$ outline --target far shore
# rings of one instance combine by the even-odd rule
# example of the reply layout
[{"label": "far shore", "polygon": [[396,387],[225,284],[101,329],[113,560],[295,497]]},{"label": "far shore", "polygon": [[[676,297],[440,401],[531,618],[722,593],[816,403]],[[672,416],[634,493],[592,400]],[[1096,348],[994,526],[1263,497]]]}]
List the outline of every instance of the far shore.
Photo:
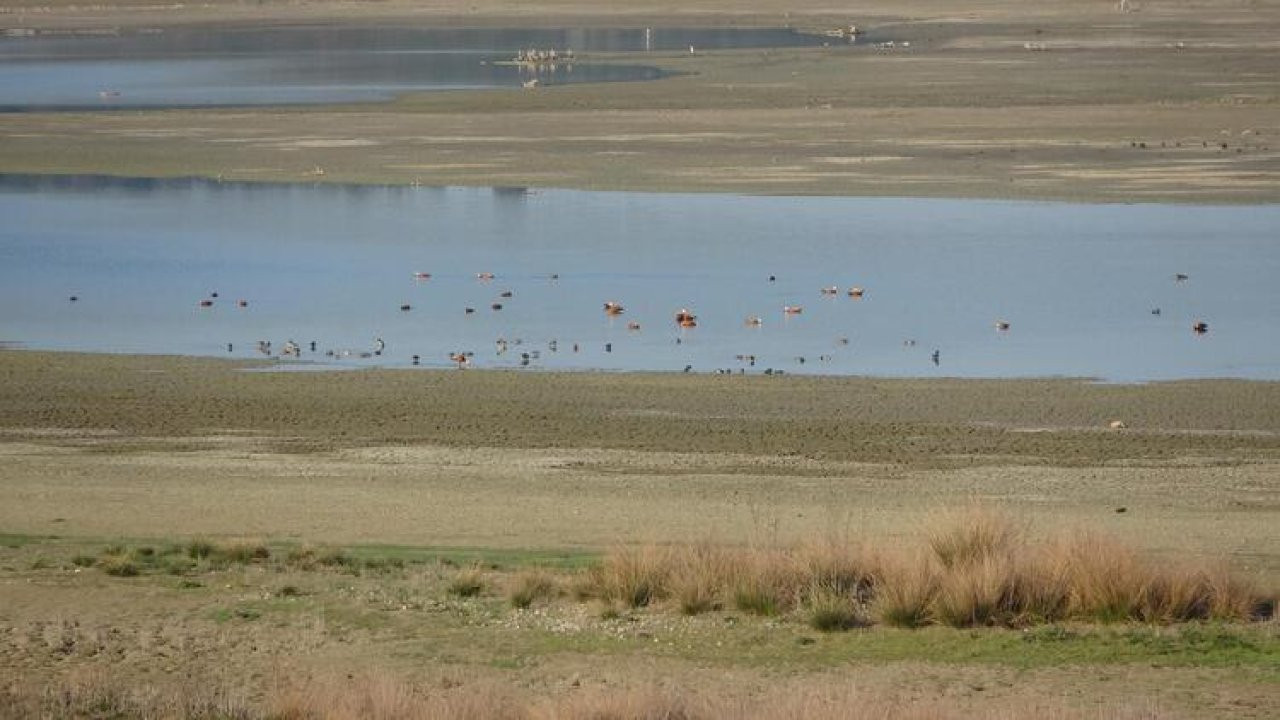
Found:
[{"label": "far shore", "polygon": [[39,112],[0,114],[0,173],[91,173],[144,177],[194,176],[240,180],[533,187],[781,195],[901,196],[1123,202],[1254,204],[1280,202],[1280,130],[1274,109],[1280,83],[1272,67],[1280,15],[1275,7],[1212,2],[1187,6],[1153,3],[1122,14],[1110,2],[1032,4],[990,0],[958,8],[940,0],[870,3],[849,14],[798,12],[776,0],[735,3],[699,0],[676,7],[650,0],[620,6],[575,0],[548,5],[492,0],[476,3],[463,15],[453,3],[215,3],[167,8],[126,2],[89,7],[59,0],[38,8],[0,7],[0,27],[62,31],[190,25],[248,27],[327,24],[444,27],[640,27],[651,26],[792,27],[818,32],[857,23],[900,40],[892,49],[848,47],[597,55],[583,62],[643,62],[674,74],[653,82],[409,94],[392,102],[349,105],[98,112]]}]

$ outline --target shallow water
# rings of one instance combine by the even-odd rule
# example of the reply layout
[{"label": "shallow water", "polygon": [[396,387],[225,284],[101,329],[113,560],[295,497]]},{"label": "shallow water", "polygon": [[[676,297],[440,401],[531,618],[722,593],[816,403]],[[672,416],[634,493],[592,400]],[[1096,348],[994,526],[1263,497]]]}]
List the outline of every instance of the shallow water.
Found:
[{"label": "shallow water", "polygon": [[[1280,379],[1280,206],[1087,205],[962,200],[777,197],[232,183],[0,176],[0,340],[35,348],[258,358],[256,340],[298,341],[304,360],[346,366],[407,366],[415,353],[425,366],[448,366],[451,351],[473,351],[476,367],[519,367],[525,351],[531,368],[630,370],[782,369],[789,373],[972,377],[1083,376],[1119,381],[1212,377]],[[698,314],[698,328],[681,330],[673,320],[682,306]],[[621,317],[606,318],[601,305],[610,299],[626,306]],[[361,359],[379,337],[387,343],[384,356]],[[845,294],[854,284],[866,288],[860,301]],[[802,315],[784,316],[784,305],[803,305]],[[1196,320],[1210,324],[1207,335],[1191,332]],[[748,315],[760,315],[762,327],[745,326]],[[840,287],[834,298],[819,293],[826,286]],[[217,291],[212,308],[197,306]],[[754,367],[735,356],[755,355]]]},{"label": "shallow water", "polygon": [[[637,65],[592,64],[582,53],[697,48],[709,49],[817,45],[827,39],[785,30],[701,30],[679,29],[627,30],[449,30],[372,28],[293,27],[261,29],[173,29],[160,32],[78,37],[56,36],[0,37],[0,110],[11,111],[173,107],[378,101],[409,91],[473,88],[512,87],[535,77],[543,84],[648,80],[662,76],[658,69]],[[574,49],[579,61],[540,66],[536,72],[505,63],[520,49]]]}]

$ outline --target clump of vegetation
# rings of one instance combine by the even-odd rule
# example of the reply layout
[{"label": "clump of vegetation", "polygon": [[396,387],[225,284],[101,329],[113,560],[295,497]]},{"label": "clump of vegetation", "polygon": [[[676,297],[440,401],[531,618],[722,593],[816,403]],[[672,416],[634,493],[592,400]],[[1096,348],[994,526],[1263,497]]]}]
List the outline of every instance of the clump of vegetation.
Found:
[{"label": "clump of vegetation", "polygon": [[365,559],[363,565],[365,569],[373,571],[382,572],[400,570],[404,568],[405,564],[403,559],[396,557],[376,557]]},{"label": "clump of vegetation", "polygon": [[643,607],[666,596],[672,558],[666,548],[653,546],[634,548],[618,548],[607,556],[598,567],[593,569],[593,580],[598,596],[608,602],[619,602],[631,608]]},{"label": "clump of vegetation", "polygon": [[705,543],[690,547],[675,554],[668,580],[670,593],[675,599],[682,613],[689,615],[720,609],[723,605],[723,589],[727,584],[732,568],[732,556],[723,549]]},{"label": "clump of vegetation", "polygon": [[874,601],[875,614],[884,623],[891,626],[907,628],[917,628],[929,624],[933,618],[933,603],[937,590],[937,577],[930,556],[918,556],[899,563],[886,573],[886,578],[877,589]]},{"label": "clump of vegetation", "polygon": [[1012,592],[1014,587],[1012,568],[1007,557],[996,555],[966,561],[964,565],[947,568],[938,578],[933,603],[933,615],[941,623],[955,627],[983,626],[1007,623],[1016,611],[1016,599]]},{"label": "clump of vegetation", "polygon": [[281,587],[275,594],[277,597],[288,598],[295,598],[303,595],[303,591],[295,585],[289,584]]},{"label": "clump of vegetation", "polygon": [[447,587],[447,592],[451,595],[467,598],[481,595],[486,587],[486,580],[483,570],[478,566],[473,566],[456,572]]},{"label": "clump of vegetation", "polygon": [[929,522],[926,532],[928,545],[943,568],[961,567],[978,563],[990,558],[1007,556],[1021,547],[1025,536],[1024,529],[1005,512],[982,507],[972,507],[967,509],[936,514]]},{"label": "clump of vegetation", "polygon": [[616,550],[588,573],[587,589],[578,595],[639,608],[670,596],[681,613],[694,614],[731,606],[763,617],[803,612],[816,627],[838,628],[856,612],[892,626],[913,628],[937,623],[955,627],[1015,626],[1066,621],[1170,623],[1209,619],[1238,620],[1272,616],[1276,603],[1222,565],[1159,564],[1139,557],[1131,548],[1096,533],[1080,533],[1032,544],[1025,529],[1001,512],[975,509],[943,516],[924,535],[920,551],[892,559],[867,547],[830,541],[789,548],[719,548],[706,545]]},{"label": "clump of vegetation", "polygon": [[141,571],[139,565],[130,558],[122,554],[118,555],[105,555],[97,560],[97,565],[106,574],[118,577],[131,577],[138,576]]},{"label": "clump of vegetation", "polygon": [[186,552],[189,557],[194,560],[204,560],[210,557],[216,549],[215,545],[209,541],[200,539],[196,539],[189,542],[186,546]]},{"label": "clump of vegetation", "polygon": [[806,595],[805,605],[808,624],[815,629],[824,632],[835,632],[868,625],[869,621],[853,596],[835,588],[820,585],[809,589]]},{"label": "clump of vegetation", "polygon": [[351,556],[341,548],[328,548],[319,552],[315,557],[317,563],[323,566],[330,567],[355,567],[357,563],[356,559]]},{"label": "clump of vegetation", "polygon": [[231,564],[248,564],[269,559],[271,555],[270,550],[266,545],[259,543],[237,542],[228,545],[216,547],[211,557],[215,560]]},{"label": "clump of vegetation", "polygon": [[773,616],[789,609],[798,596],[798,583],[800,576],[795,565],[787,554],[779,551],[753,550],[742,553],[732,572],[732,595],[736,609],[764,616]]},{"label": "clump of vegetation", "polygon": [[508,591],[508,599],[513,607],[520,609],[525,609],[530,607],[536,602],[553,598],[558,594],[556,580],[551,574],[542,570],[533,570],[520,573],[513,580]]}]

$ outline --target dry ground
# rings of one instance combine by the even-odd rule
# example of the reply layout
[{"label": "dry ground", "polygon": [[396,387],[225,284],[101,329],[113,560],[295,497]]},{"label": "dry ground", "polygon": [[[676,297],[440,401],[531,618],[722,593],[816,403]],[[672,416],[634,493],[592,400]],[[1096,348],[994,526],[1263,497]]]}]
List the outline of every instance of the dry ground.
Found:
[{"label": "dry ground", "polygon": [[[196,175],[255,180],[306,180],[318,165],[328,181],[575,187],[579,188],[760,193],[1001,197],[1119,201],[1276,202],[1280,166],[1274,68],[1280,13],[1277,3],[1231,1],[1135,3],[1136,12],[1119,13],[1112,2],[870,2],[848,11],[759,0],[746,3],[474,3],[460,16],[454,3],[278,4],[217,3],[166,10],[147,4],[85,8],[74,4],[10,5],[0,24],[64,29],[190,23],[411,23],[427,26],[536,25],[783,25],[819,29],[857,21],[911,44],[891,50],[849,47],[645,56],[640,60],[682,74],[653,83],[569,86],[534,91],[456,92],[403,96],[397,103],[325,108],[0,115],[0,170],[11,172],[81,172],[129,175]],[[635,62],[622,54],[591,60]],[[1043,43],[1044,52],[1025,50],[1026,43]]]}]

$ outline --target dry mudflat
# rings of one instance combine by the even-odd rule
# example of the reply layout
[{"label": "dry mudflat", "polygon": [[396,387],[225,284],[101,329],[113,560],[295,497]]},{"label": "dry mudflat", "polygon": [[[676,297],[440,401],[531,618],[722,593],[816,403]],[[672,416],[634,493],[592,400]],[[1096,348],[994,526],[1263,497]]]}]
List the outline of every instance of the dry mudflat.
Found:
[{"label": "dry mudflat", "polygon": [[990,381],[462,371],[260,372],[265,366],[199,359],[10,352],[0,355],[0,433],[4,434],[0,526],[12,532],[91,536],[251,535],[313,541],[597,549],[621,542],[718,539],[740,543],[768,533],[790,538],[848,529],[890,536],[913,533],[928,510],[974,498],[1010,505],[1048,528],[1084,521],[1107,527],[1158,553],[1225,552],[1272,571],[1280,565],[1280,537],[1273,531],[1280,503],[1280,387],[1273,383],[1210,381],[1125,386],[1066,380]]}]

